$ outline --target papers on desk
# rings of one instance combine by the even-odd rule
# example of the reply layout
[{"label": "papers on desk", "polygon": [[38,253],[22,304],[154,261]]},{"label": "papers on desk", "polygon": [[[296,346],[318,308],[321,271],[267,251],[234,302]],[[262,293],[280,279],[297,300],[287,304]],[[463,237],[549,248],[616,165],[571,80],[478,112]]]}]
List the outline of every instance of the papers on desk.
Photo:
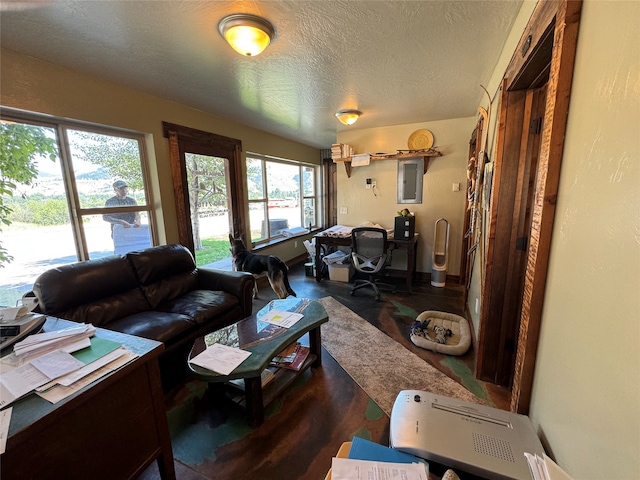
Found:
[{"label": "papers on desk", "polygon": [[332,460],[331,475],[331,480],[428,480],[428,474],[424,464],[420,463],[397,463],[339,458],[334,457]]},{"label": "papers on desk", "polygon": [[318,235],[323,236],[335,237],[340,238],[347,238],[351,236],[351,233],[354,227],[345,226],[339,225],[335,225],[319,233]]},{"label": "papers on desk", "polygon": [[[14,352],[2,358],[0,362],[0,408],[7,406],[23,396],[35,391],[44,398],[55,403],[110,372],[115,370],[137,356],[123,348],[121,344],[102,338],[89,338],[97,331],[93,325],[82,324],[67,329],[31,335],[14,345]],[[55,389],[50,395],[42,394],[51,389]]]},{"label": "papers on desk", "polygon": [[190,363],[194,364],[213,371],[223,375],[229,375],[247,358],[251,355],[251,352],[228,346],[217,343],[215,343],[198,355],[190,360]]},{"label": "papers on desk", "polygon": [[89,338],[93,336],[96,330],[93,325],[79,324],[80,325],[61,330],[30,335],[23,340],[14,345],[14,353],[18,358],[27,359],[42,355],[49,352],[60,350],[70,353],[92,346]]}]

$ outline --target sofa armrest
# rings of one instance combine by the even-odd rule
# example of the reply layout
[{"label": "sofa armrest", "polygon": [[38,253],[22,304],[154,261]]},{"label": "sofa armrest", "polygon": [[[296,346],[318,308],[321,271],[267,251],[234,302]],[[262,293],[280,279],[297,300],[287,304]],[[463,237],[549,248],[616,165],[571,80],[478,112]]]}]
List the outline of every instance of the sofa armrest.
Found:
[{"label": "sofa armrest", "polygon": [[252,312],[253,292],[255,281],[254,277],[250,273],[204,268],[198,268],[198,281],[200,289],[225,291],[238,297],[245,317],[250,316]]}]

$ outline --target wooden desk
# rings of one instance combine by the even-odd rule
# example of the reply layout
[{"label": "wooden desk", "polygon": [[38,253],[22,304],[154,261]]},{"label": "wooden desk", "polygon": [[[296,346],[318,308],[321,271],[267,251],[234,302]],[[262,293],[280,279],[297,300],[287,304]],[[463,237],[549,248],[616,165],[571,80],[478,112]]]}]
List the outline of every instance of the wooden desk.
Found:
[{"label": "wooden desk", "polygon": [[[52,404],[33,393],[14,403],[6,451],[0,458],[0,467],[3,480],[20,479],[135,479],[156,459],[162,479],[175,479],[173,457],[157,359],[164,346],[158,342],[98,328],[96,335],[122,344],[140,356],[127,365],[95,382],[57,404]],[[59,330],[77,324],[49,317],[44,327],[45,331]]]},{"label": "wooden desk", "polygon": [[[407,266],[406,270],[388,270],[391,274],[406,278],[405,279],[407,293],[412,293],[412,289],[413,279],[416,271],[417,253],[417,248],[419,236],[417,232],[412,239],[397,239],[393,237],[388,238],[389,249],[403,249],[407,251]],[[321,259],[322,247],[351,246],[351,236],[347,237],[332,237],[319,234],[314,236],[315,244],[315,249],[316,281],[320,283],[322,276]]]}]

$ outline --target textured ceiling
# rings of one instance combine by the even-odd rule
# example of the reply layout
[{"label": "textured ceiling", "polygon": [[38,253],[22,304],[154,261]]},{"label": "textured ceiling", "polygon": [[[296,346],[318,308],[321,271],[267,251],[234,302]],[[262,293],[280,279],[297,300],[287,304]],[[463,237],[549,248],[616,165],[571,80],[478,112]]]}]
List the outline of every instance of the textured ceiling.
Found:
[{"label": "textured ceiling", "polygon": [[[139,1],[135,0],[83,1],[55,0],[33,9],[10,9],[8,0],[1,0],[0,44],[4,47],[111,80],[312,146],[327,149],[335,140],[337,131],[473,116],[485,95],[480,86],[487,84],[523,0],[411,1],[358,1],[354,0],[276,1]],[[226,44],[216,29],[220,19],[229,13],[253,13],[270,20],[276,28],[276,40],[257,58],[241,57]],[[348,128],[339,123],[333,114],[341,108],[356,108],[364,112],[357,124]]]}]

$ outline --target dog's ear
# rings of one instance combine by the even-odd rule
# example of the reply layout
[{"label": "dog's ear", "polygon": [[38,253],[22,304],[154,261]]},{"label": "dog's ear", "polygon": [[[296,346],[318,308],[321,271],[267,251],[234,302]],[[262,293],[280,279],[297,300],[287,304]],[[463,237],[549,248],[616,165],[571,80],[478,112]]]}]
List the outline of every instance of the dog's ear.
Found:
[{"label": "dog's ear", "polygon": [[229,240],[231,245],[233,245],[234,241],[234,239],[231,233],[229,235]]}]

